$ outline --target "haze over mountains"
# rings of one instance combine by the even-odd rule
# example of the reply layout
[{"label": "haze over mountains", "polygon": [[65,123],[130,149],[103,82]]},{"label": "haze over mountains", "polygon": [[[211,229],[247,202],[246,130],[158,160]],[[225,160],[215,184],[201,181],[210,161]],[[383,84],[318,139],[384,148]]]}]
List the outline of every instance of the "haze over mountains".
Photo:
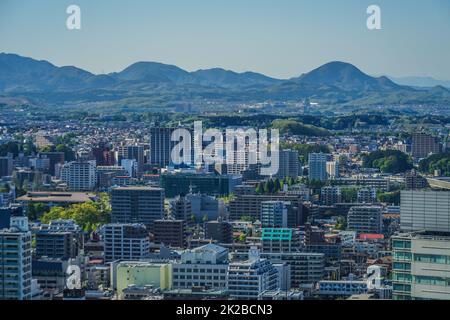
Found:
[{"label": "haze over mountains", "polygon": [[385,77],[371,77],[349,63],[341,62],[331,62],[298,77],[286,80],[276,79],[254,72],[238,73],[218,68],[188,72],[176,66],[153,62],[136,62],[120,72],[100,75],[95,75],[87,71],[72,66],[58,67],[46,61],[40,61],[13,54],[0,53],[0,94],[4,97],[16,97],[27,98],[32,103],[51,103],[68,104],[112,102],[129,103],[132,98],[134,103],[142,103],[140,99],[163,104],[172,101],[189,101],[205,99],[223,101],[252,102],[272,100],[279,101],[290,101],[308,98],[329,104],[371,105],[390,104],[450,104],[450,90],[442,86],[430,88],[416,88],[400,85]]}]

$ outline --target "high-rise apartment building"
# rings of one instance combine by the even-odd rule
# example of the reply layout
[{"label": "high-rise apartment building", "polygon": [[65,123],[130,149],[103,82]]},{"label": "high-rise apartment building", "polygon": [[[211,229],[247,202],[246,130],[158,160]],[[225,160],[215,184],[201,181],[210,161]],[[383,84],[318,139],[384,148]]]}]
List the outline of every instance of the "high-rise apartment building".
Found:
[{"label": "high-rise apartment building", "polygon": [[91,191],[95,189],[97,181],[96,162],[94,161],[75,161],[64,164],[61,169],[61,180],[67,184],[69,190],[74,191]]},{"label": "high-rise apartment building", "polygon": [[262,227],[267,228],[286,228],[288,222],[287,220],[288,216],[287,203],[280,201],[262,201],[261,204],[261,221]]},{"label": "high-rise apartment building", "polygon": [[337,186],[329,186],[325,187],[321,188],[320,200],[323,205],[331,206],[337,203],[341,203],[342,201],[342,197],[341,188]]},{"label": "high-rise apartment building", "polygon": [[347,224],[347,229],[350,230],[355,231],[358,233],[373,233],[375,234],[382,233],[382,207],[378,206],[354,206],[350,208],[348,213]]},{"label": "high-rise apartment building", "polygon": [[312,181],[314,180],[319,181],[323,181],[327,180],[328,176],[327,171],[327,167],[328,155],[323,153],[310,153],[308,158],[309,172],[309,180]]},{"label": "high-rise apartment building", "polygon": [[0,230],[0,300],[30,300],[32,296],[31,287],[31,280],[32,276],[31,267],[31,233],[28,228],[28,221],[26,217],[11,217],[10,228]]},{"label": "high-rise apartment building", "polygon": [[279,166],[278,177],[282,179],[288,177],[295,179],[297,179],[299,175],[299,155],[298,151],[294,150],[279,150]]}]

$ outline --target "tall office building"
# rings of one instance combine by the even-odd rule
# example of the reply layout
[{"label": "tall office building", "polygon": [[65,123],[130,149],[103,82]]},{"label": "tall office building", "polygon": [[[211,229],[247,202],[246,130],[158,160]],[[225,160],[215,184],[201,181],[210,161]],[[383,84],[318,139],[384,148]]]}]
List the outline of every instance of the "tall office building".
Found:
[{"label": "tall office building", "polygon": [[10,228],[0,230],[0,300],[30,300],[32,296],[31,287],[31,280],[32,276],[31,267],[31,233],[28,228],[28,221],[26,217],[11,217]]},{"label": "tall office building", "polygon": [[295,179],[297,179],[299,175],[299,155],[298,151],[294,150],[279,150],[279,166],[278,177],[282,179],[288,177]]},{"label": "tall office building", "polygon": [[441,146],[438,138],[432,136],[424,133],[412,133],[412,156],[418,159],[427,157],[431,154],[436,154],[441,152]]},{"label": "tall office building", "polygon": [[249,259],[246,261],[238,261],[230,263],[228,277],[228,287],[230,298],[237,300],[258,300],[265,291],[277,290],[279,282],[278,279],[278,271],[268,259],[261,258],[257,249],[251,249],[249,253]]},{"label": "tall office building", "polygon": [[158,165],[164,167],[171,163],[171,152],[174,146],[175,146],[175,142],[172,142],[171,139],[172,134],[175,128],[170,128],[154,127],[150,129],[150,163],[154,165]]},{"label": "tall office building", "polygon": [[164,213],[164,189],[151,187],[119,187],[112,190],[112,201],[111,199],[112,210],[111,219],[113,223],[142,223],[151,228],[155,220],[163,219]]},{"label": "tall office building", "polygon": [[310,153],[309,156],[308,160],[309,170],[309,180],[312,181],[314,180],[319,181],[323,181],[327,180],[328,176],[327,171],[327,167],[328,155],[323,153]]},{"label": "tall office building", "polygon": [[91,191],[95,189],[97,181],[96,162],[94,161],[75,161],[64,164],[61,169],[61,180],[67,184],[69,190],[74,191]]},{"label": "tall office building", "polygon": [[265,201],[261,203],[261,219],[262,227],[267,228],[286,228],[287,226],[288,212],[286,203],[279,201]]},{"label": "tall office building", "polygon": [[12,156],[8,156],[4,157],[0,157],[0,178],[6,176],[11,176],[13,171],[13,160]]},{"label": "tall office building", "polygon": [[416,190],[401,191],[401,229],[407,232],[428,230],[430,232],[450,232],[450,192],[446,191]]},{"label": "tall office building", "polygon": [[150,248],[149,234],[144,224],[113,224],[104,225],[103,234],[104,248],[105,262],[111,262],[117,260],[138,260],[148,256]]},{"label": "tall office building", "polygon": [[353,206],[348,213],[347,229],[350,230],[355,231],[358,233],[372,233],[377,234],[382,233],[382,207],[378,206]]},{"label": "tall office building", "polygon": [[202,287],[219,290],[226,290],[227,286],[228,258],[228,249],[212,244],[207,244],[207,245],[193,249],[184,251],[181,255],[181,262],[173,264],[173,289],[190,289],[193,287]]}]

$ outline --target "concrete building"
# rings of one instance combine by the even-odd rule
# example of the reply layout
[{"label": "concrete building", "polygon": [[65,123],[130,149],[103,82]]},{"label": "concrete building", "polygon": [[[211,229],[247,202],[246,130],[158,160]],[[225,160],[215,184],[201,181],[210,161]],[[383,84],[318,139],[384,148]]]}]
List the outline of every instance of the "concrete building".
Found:
[{"label": "concrete building", "polygon": [[0,157],[0,177],[11,176],[14,168],[13,165],[13,160],[12,156],[8,156],[4,157]]},{"label": "concrete building", "polygon": [[375,188],[361,188],[363,189],[359,189],[357,193],[357,202],[360,203],[366,203],[371,204],[376,202],[377,200],[377,193]]},{"label": "concrete building", "polygon": [[151,229],[155,220],[163,219],[164,213],[164,202],[165,196],[164,189],[151,187],[119,187],[112,190],[112,201],[111,199],[112,210],[111,219],[113,223],[142,223]]},{"label": "concrete building", "polygon": [[180,195],[182,196],[178,196],[170,201],[170,210],[172,217],[179,220],[183,220],[187,223],[189,224],[191,219],[192,211],[193,213],[192,209],[191,200],[187,199],[185,195]]},{"label": "concrete building", "polygon": [[35,233],[35,240],[36,246],[35,251],[37,257],[45,257],[57,259],[67,260],[71,258],[76,258],[79,252],[82,248],[82,229],[72,220],[55,220],[50,222],[50,224],[42,226],[40,230]]},{"label": "concrete building", "polygon": [[441,145],[438,138],[432,136],[424,133],[412,133],[412,157],[418,159],[425,158],[432,154],[436,154],[441,152]]},{"label": "concrete building", "polygon": [[65,156],[64,152],[41,152],[39,153],[40,157],[41,157],[49,159],[49,172],[52,176],[56,176],[56,166],[59,165],[63,165],[65,161]]},{"label": "concrete building", "polygon": [[302,242],[303,241],[302,236],[299,230],[295,229],[285,228],[263,228],[261,237],[262,253],[273,253],[292,252],[296,252],[301,250]]},{"label": "concrete building", "polygon": [[144,258],[149,255],[150,251],[149,252],[150,247],[149,234],[144,224],[109,224],[104,226],[103,232],[104,252],[105,262],[111,262],[117,260],[138,260]]},{"label": "concrete building", "polygon": [[322,205],[326,205],[329,206],[333,205],[337,203],[341,203],[342,201],[342,197],[341,188],[337,186],[329,186],[325,187],[321,188],[320,200]]},{"label": "concrete building", "polygon": [[415,233],[397,234],[392,238],[393,260],[393,264],[392,268],[393,272],[393,300],[450,300],[450,235],[443,236]]},{"label": "concrete building", "polygon": [[402,231],[410,232],[414,231],[443,232],[447,233],[450,232],[450,191],[415,190],[401,191],[401,216],[400,223]]},{"label": "concrete building", "polygon": [[247,261],[238,261],[230,263],[228,277],[228,287],[230,299],[239,300],[256,300],[261,299],[263,293],[267,291],[278,290],[278,271],[269,260],[260,257],[258,250],[254,249],[250,249],[249,258]]},{"label": "concrete building", "polygon": [[173,289],[190,289],[193,287],[204,287],[209,289],[224,290],[227,288],[228,259],[228,249],[212,244],[207,244],[207,245],[190,250],[184,251],[181,255],[181,262],[173,264]]},{"label": "concrete building", "polygon": [[299,161],[299,155],[298,151],[294,150],[279,150],[279,170],[277,176],[281,179],[288,177],[295,179],[297,179],[299,175],[299,170],[300,166]]},{"label": "concrete building", "polygon": [[147,261],[123,261],[111,266],[112,270],[111,275],[114,280],[111,282],[116,284],[115,288],[119,299],[123,299],[123,291],[131,285],[140,286],[150,286],[155,289],[168,290],[172,289],[172,264],[167,262]]},{"label": "concrete building", "polygon": [[309,172],[309,176],[308,176],[310,181],[316,180],[317,181],[326,181],[328,177],[327,171],[327,167],[328,155],[323,153],[310,153],[308,158]]},{"label": "concrete building", "polygon": [[69,190],[74,191],[91,191],[95,189],[97,182],[97,178],[96,165],[95,161],[75,161],[64,164],[61,169],[61,180],[65,182]]},{"label": "concrete building", "polygon": [[374,234],[382,233],[382,207],[378,206],[355,206],[350,208],[347,219],[347,229],[359,233],[376,233]]},{"label": "concrete building", "polygon": [[[303,197],[298,195],[288,195],[284,194],[270,195],[251,195],[243,194],[245,195],[236,196],[229,204],[229,215],[231,220],[239,220],[243,216],[249,216],[256,220],[261,220],[261,210],[262,208],[261,203],[267,201],[281,201],[290,203],[290,208],[288,208],[288,225],[290,219],[293,223],[306,220],[306,212],[304,212],[303,201]],[[299,219],[292,219],[295,217]]]},{"label": "concrete building", "polygon": [[288,212],[286,203],[281,201],[262,201],[261,204],[261,216],[260,220],[263,228],[286,228],[288,221]]},{"label": "concrete building", "polygon": [[264,258],[266,258],[274,264],[285,263],[289,265],[291,270],[291,288],[297,289],[302,285],[307,285],[314,284],[321,280],[325,273],[325,258],[324,254],[320,253],[296,252],[264,253],[260,254]]},{"label": "concrete building", "polygon": [[31,261],[31,233],[28,228],[28,219],[25,217],[11,217],[10,228],[0,230],[0,300],[30,300],[32,296],[31,285],[32,276]]},{"label": "concrete building", "polygon": [[363,280],[323,280],[318,283],[319,294],[322,296],[335,297],[342,297],[351,296],[357,294],[364,294],[368,292],[367,281]]},{"label": "concrete building", "polygon": [[185,248],[187,243],[186,221],[182,220],[155,220],[154,223],[153,228],[154,242],[157,244],[163,244],[170,247],[177,248]]},{"label": "concrete building", "polygon": [[219,221],[209,221],[205,223],[205,239],[217,241],[220,244],[229,244],[233,242],[233,230],[232,226],[229,222],[225,221]]},{"label": "concrete building", "polygon": [[328,161],[326,164],[326,169],[328,177],[331,179],[339,178],[340,172],[340,168],[339,161]]},{"label": "concrete building", "polygon": [[174,172],[162,174],[160,184],[166,191],[167,197],[172,198],[183,194],[187,194],[191,192],[204,194],[212,196],[226,196],[233,193],[235,187],[242,184],[242,176],[238,175],[220,175],[200,173]]},{"label": "concrete building", "polygon": [[171,141],[171,136],[173,132],[176,128],[172,128],[152,127],[150,130],[150,163],[154,165],[158,165],[161,167],[165,167],[171,163],[171,152],[176,143]]},{"label": "concrete building", "polygon": [[118,147],[118,161],[123,167],[124,163],[123,160],[135,160],[136,164],[136,174],[140,174],[143,172],[144,164],[145,164],[144,157],[144,146],[138,145],[123,145]]}]

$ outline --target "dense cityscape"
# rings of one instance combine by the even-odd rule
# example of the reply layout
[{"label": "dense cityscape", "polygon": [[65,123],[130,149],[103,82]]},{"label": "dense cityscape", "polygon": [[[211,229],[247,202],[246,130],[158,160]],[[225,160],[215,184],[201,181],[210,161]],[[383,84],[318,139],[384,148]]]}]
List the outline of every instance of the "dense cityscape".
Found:
[{"label": "dense cityscape", "polygon": [[305,316],[309,305],[316,316],[390,316],[384,305],[398,305],[403,318],[413,304],[433,314],[436,309],[428,306],[450,300],[450,63],[450,2],[438,0],[389,1],[385,0],[307,1],[279,0],[240,1],[132,0],[99,1],[0,0],[0,305],[14,304],[13,311],[46,309],[33,315],[95,317],[85,306],[94,307],[101,317],[121,311],[125,317],[192,317],[273,316],[286,312],[288,317]]},{"label": "dense cityscape", "polygon": [[[79,121],[72,119],[40,120],[40,116],[18,109],[2,114],[0,158],[1,192],[1,259],[2,270],[0,299],[97,299],[105,300],[213,299],[262,300],[365,299],[447,299],[450,288],[445,269],[449,264],[450,210],[450,192],[448,140],[449,123],[446,117],[423,117],[420,124],[408,123],[403,116],[353,114],[329,117],[329,123],[349,122],[344,130],[322,129],[306,130],[300,121],[309,117],[314,108],[304,101],[306,108],[294,118],[272,120],[273,115],[258,115],[280,130],[279,170],[275,176],[261,177],[259,164],[173,165],[170,153],[176,143],[171,138],[178,127],[193,129],[179,120],[180,114],[147,114],[116,120],[99,115],[96,119]],[[184,120],[201,119],[233,126],[251,122],[254,116],[244,114],[184,115]],[[80,273],[72,284],[74,267]],[[247,160],[249,148],[240,151]]]}]

